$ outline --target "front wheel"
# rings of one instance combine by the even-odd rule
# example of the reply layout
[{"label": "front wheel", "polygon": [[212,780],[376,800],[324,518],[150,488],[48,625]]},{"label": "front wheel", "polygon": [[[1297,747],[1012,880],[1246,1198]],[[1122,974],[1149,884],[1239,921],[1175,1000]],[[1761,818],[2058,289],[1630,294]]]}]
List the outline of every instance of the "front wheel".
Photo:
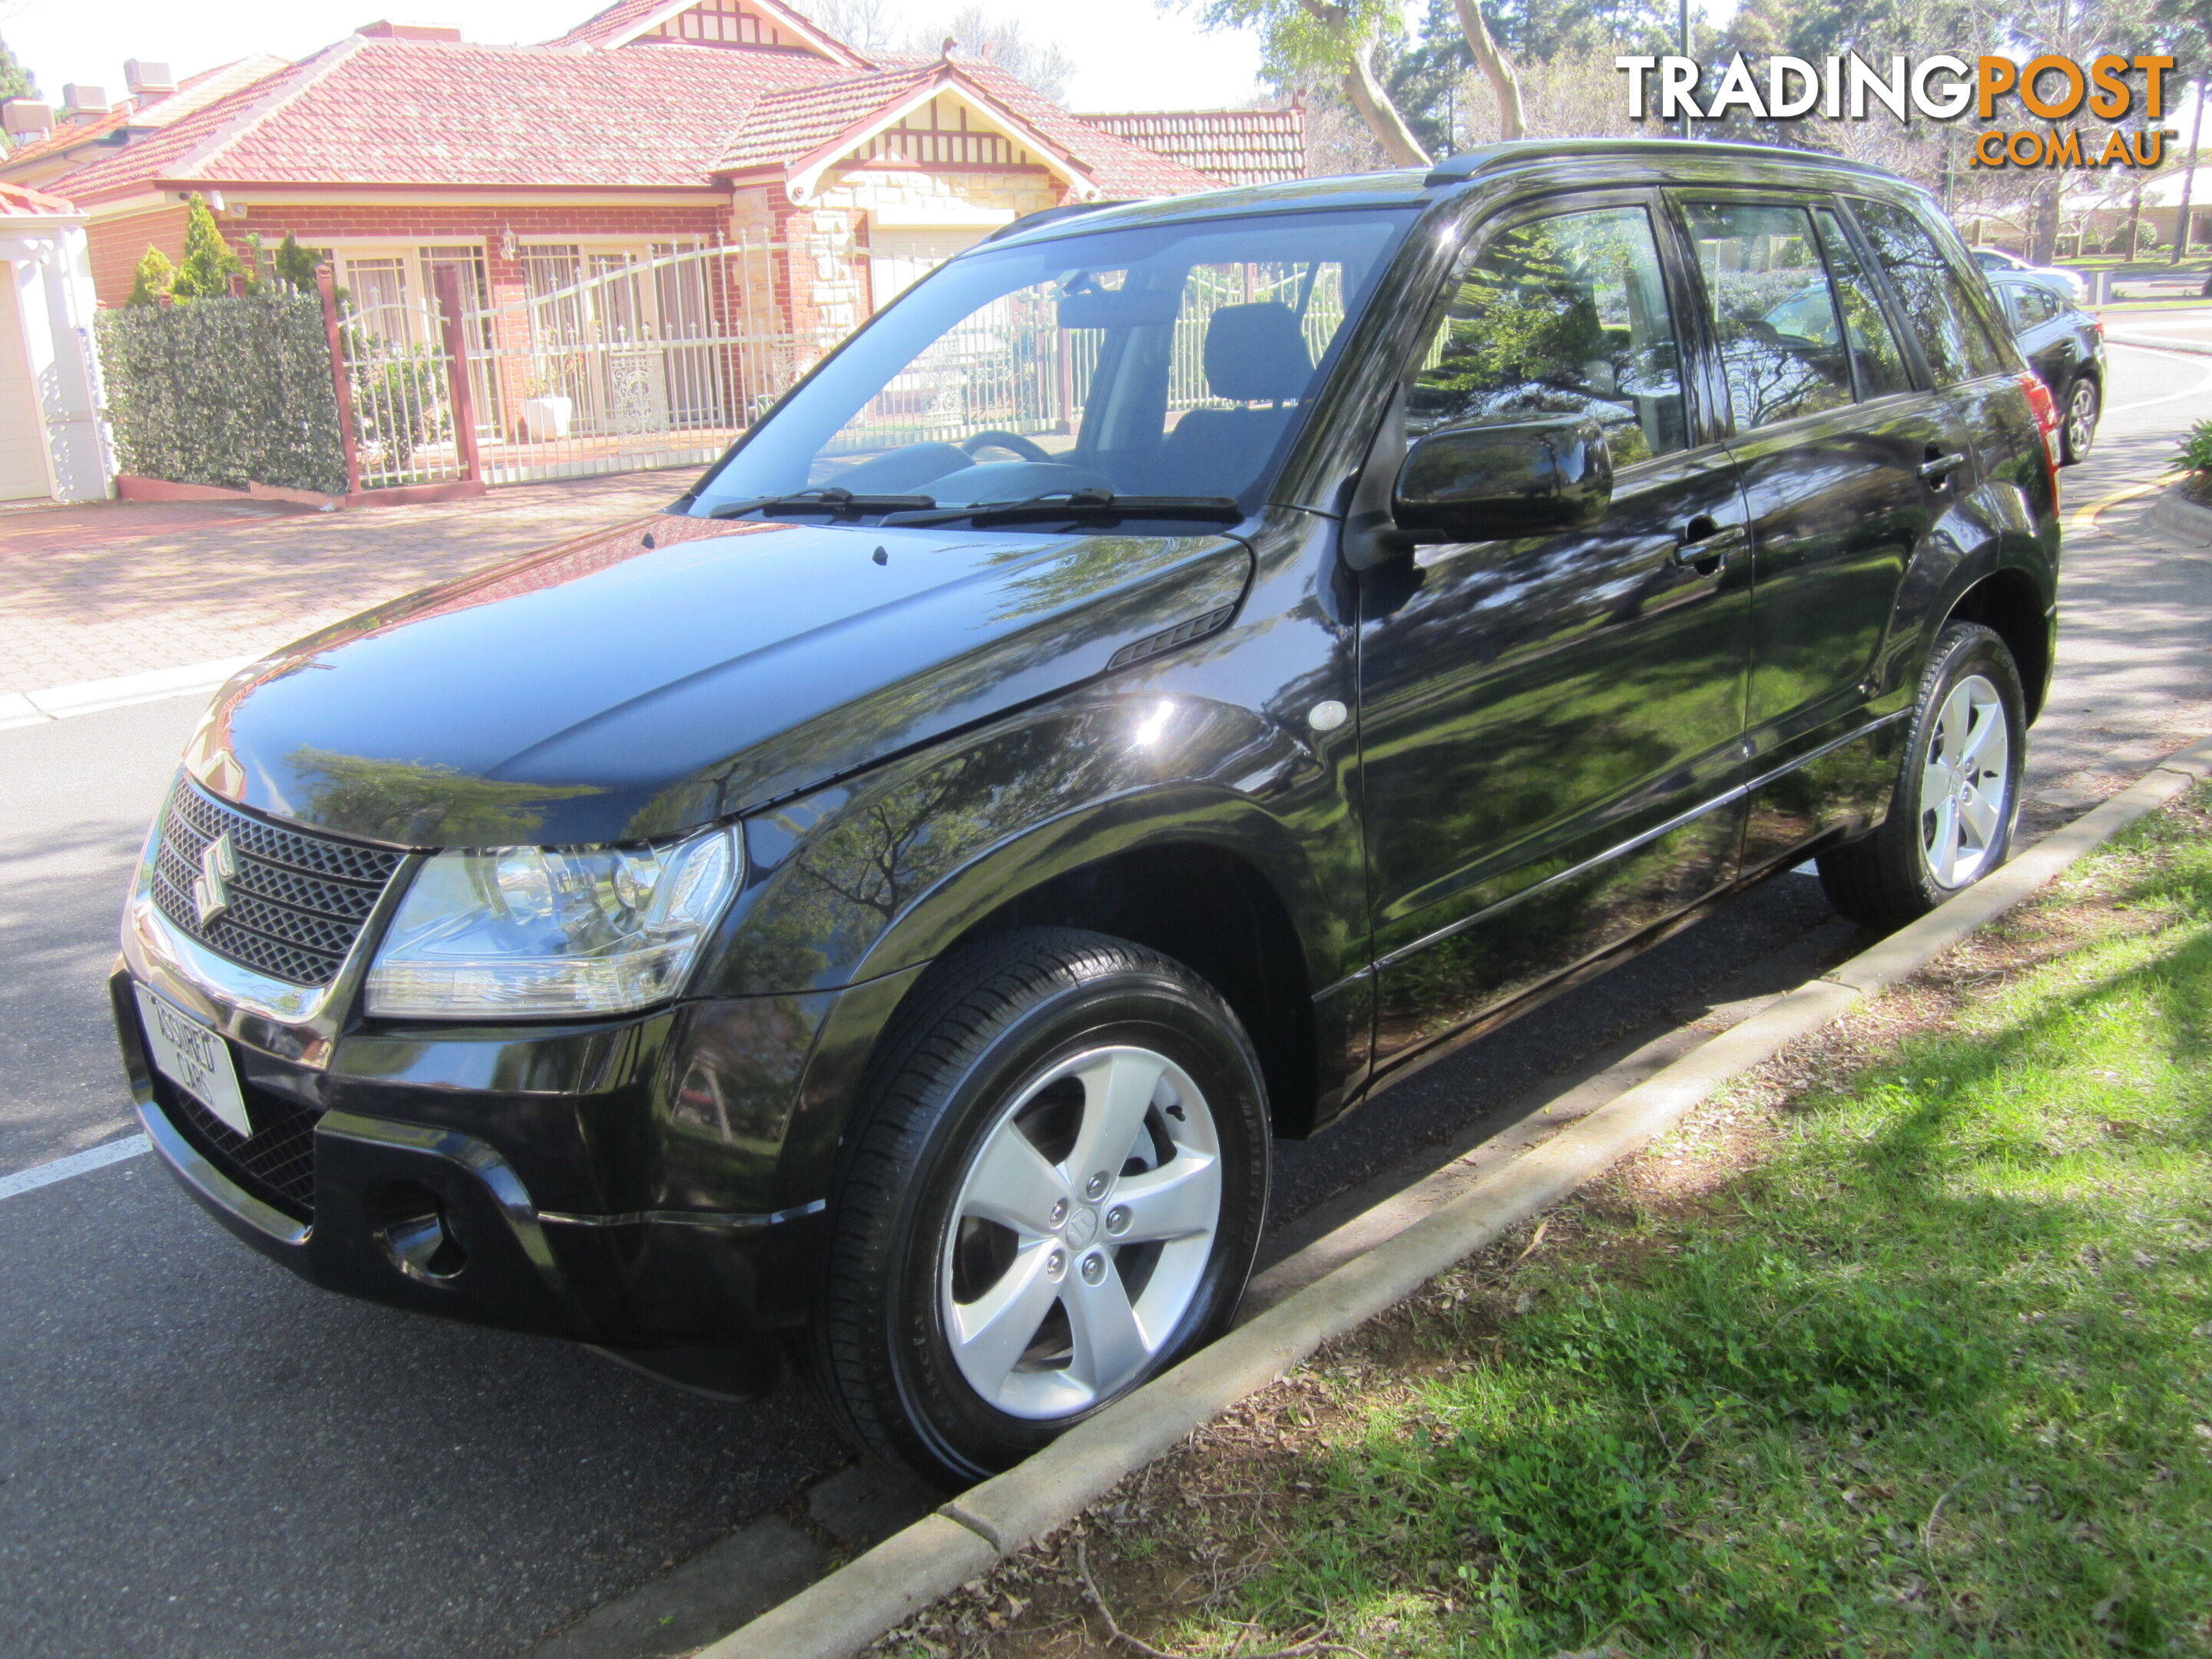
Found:
[{"label": "front wheel", "polygon": [[1249,1273],[1265,1210],[1270,1157],[1264,1091],[1256,1060],[1234,1013],[1209,985],[1180,964],[1132,943],[1070,929],[1028,929],[988,941],[939,964],[888,1037],[877,1084],[851,1138],[834,1203],[830,1256],[813,1328],[813,1370],[836,1414],[860,1443],[941,1484],[962,1486],[1006,1468],[1224,1329]]},{"label": "front wheel", "polygon": [[2003,863],[2016,816],[2025,751],[2024,696],[2013,656],[1996,632],[1976,623],[1954,623],[1944,628],[1923,673],[1887,818],[1872,836],[1819,855],[1817,864],[1825,890],[1838,912],[1861,925],[1887,928],[1911,921]]},{"label": "front wheel", "polygon": [[2070,465],[2086,459],[2094,444],[2101,413],[2101,395],[2098,381],[2088,374],[2077,377],[2067,393],[2061,429],[2063,461]]}]

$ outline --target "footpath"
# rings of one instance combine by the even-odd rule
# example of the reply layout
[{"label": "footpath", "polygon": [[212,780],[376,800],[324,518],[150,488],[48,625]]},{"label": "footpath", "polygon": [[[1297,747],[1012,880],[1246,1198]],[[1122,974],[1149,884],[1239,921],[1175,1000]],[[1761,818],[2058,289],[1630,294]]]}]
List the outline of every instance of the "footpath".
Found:
[{"label": "footpath", "polygon": [[696,473],[695,468],[504,488],[469,501],[326,514],[271,504],[121,502],[0,510],[0,699],[254,656],[380,602],[507,557],[653,512],[676,496]]}]

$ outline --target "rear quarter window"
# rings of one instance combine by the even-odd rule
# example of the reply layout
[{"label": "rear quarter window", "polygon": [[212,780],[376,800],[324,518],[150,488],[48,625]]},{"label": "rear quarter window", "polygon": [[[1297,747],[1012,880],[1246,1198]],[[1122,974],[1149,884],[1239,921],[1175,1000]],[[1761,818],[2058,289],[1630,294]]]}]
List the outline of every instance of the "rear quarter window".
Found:
[{"label": "rear quarter window", "polygon": [[1899,296],[1937,386],[1942,387],[2008,371],[2010,361],[1982,324],[1982,308],[1963,274],[1948,258],[1931,232],[1905,208],[1884,202],[1854,198],[1851,205]]}]

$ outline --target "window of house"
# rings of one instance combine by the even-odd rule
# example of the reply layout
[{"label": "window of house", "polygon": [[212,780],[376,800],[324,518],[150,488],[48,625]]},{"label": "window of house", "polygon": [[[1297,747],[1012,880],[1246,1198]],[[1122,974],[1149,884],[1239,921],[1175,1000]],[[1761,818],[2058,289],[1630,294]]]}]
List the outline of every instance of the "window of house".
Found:
[{"label": "window of house", "polygon": [[350,315],[362,331],[393,343],[413,343],[420,330],[410,301],[407,259],[397,255],[380,257],[346,257],[343,261],[343,285],[348,292]]},{"label": "window of house", "polygon": [[1852,208],[1873,244],[1878,261],[1895,289],[1937,385],[1945,386],[2006,371],[2005,359],[1980,324],[1978,309],[1963,277],[1947,259],[1932,235],[1904,208],[1886,203],[1855,198]]},{"label": "window of house", "polygon": [[1644,208],[1629,206],[1571,213],[1516,226],[1491,237],[1457,274],[1446,313],[1425,352],[1408,396],[1408,433],[1417,434],[1447,424],[1523,419],[1543,414],[1589,414],[1605,429],[1617,465],[1684,448],[1687,442],[1677,342],[1650,222]]},{"label": "window of house", "polygon": [[1850,404],[1854,397],[1850,363],[1844,342],[1844,322],[1806,210],[1780,204],[1692,204],[1686,210],[1720,349],[1736,429],[1744,432]]}]

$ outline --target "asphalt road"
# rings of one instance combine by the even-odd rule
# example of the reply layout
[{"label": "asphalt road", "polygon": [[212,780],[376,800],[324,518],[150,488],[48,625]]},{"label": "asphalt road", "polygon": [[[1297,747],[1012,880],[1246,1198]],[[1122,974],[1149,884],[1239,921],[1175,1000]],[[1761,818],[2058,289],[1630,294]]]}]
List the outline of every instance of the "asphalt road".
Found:
[{"label": "asphalt road", "polygon": [[[819,1413],[791,1386],[755,1402],[702,1401],[559,1344],[437,1323],[319,1294],[234,1243],[181,1195],[150,1158],[137,1158],[0,1200],[0,1655],[270,1656],[507,1655],[688,1555],[844,1460]],[[182,699],[0,733],[0,1177],[118,1137],[130,1128],[101,997],[125,874],[197,708]],[[1281,1149],[1278,1206],[1285,1218],[1397,1162],[1606,1043],[1691,1018],[1747,966],[1834,924],[1810,878],[1791,875],[1744,896],[1667,945],[1424,1073],[1318,1142]],[[2212,724],[2212,557],[2088,532],[2069,540],[2060,681],[2033,743],[2030,790],[2045,787],[2117,745],[2170,746],[2177,730]],[[2069,514],[2158,470],[2186,423],[2212,415],[2212,362],[2115,348],[2115,382],[2099,454],[2066,475]],[[2100,522],[2125,531],[2139,509],[2118,506]]]}]

